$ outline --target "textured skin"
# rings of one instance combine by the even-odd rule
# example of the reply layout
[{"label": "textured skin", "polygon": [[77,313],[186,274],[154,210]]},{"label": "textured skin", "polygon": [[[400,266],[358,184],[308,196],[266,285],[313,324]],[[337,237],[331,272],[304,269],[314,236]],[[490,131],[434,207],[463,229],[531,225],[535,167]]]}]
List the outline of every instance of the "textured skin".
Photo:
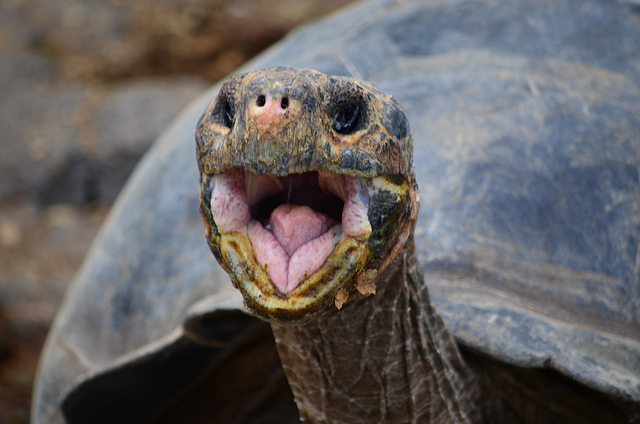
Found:
[{"label": "textured skin", "polygon": [[357,297],[338,311],[332,311],[303,326],[273,325],[278,351],[301,416],[308,423],[416,423],[517,423],[624,423],[629,419],[620,407],[606,398],[557,375],[503,364],[469,351],[461,352],[440,318],[431,306],[422,273],[415,265],[413,249],[407,247],[377,282],[377,293],[370,297]]},{"label": "textured skin", "polygon": [[[292,326],[283,312],[274,327],[281,359],[303,420],[314,423],[367,423],[400,422],[423,423],[463,423],[480,422],[480,414],[492,398],[479,392],[480,381],[464,363],[454,341],[431,306],[414,256],[415,246],[405,238],[413,232],[419,195],[412,186],[406,200],[410,213],[398,216],[391,211],[399,206],[388,200],[396,195],[382,185],[371,189],[368,202],[371,236],[376,246],[367,252],[371,259],[352,277],[357,281],[370,274],[365,280],[380,292],[365,300],[352,288],[350,280],[341,281],[342,293],[355,292],[338,313],[330,304],[330,318],[323,316],[327,308],[316,309],[313,320],[306,325]],[[224,83],[219,95],[206,110],[198,127],[198,164],[203,174],[226,171],[239,166],[254,172],[301,173],[315,170],[366,177],[390,176],[395,184],[415,180],[410,163],[413,148],[405,116],[393,101],[368,84],[345,78],[336,78],[305,69],[268,68],[252,73],[233,77]],[[356,101],[361,104],[362,123],[355,132],[343,137],[332,130],[333,109],[345,101]],[[209,219],[208,184],[204,183],[203,219],[213,254],[219,255],[225,230]],[[257,98],[289,98],[290,112],[263,120],[254,106]],[[262,317],[262,309],[254,308],[255,294],[244,289],[234,270],[231,277],[242,290],[248,309]],[[362,159],[360,163],[380,163],[365,171],[344,159],[345,151]],[[223,253],[221,264],[232,271],[239,266]],[[265,152],[265,145],[282,154],[278,156]],[[253,249],[247,244],[242,254],[250,256]],[[326,281],[318,281],[312,290],[325,286]],[[261,290],[258,296],[262,301],[269,294]],[[499,417],[498,412],[490,411],[486,416]],[[230,160],[237,163],[225,165]]]},{"label": "textured skin", "polygon": [[[481,414],[488,403],[486,394],[480,394],[478,381],[465,364],[454,341],[429,303],[422,276],[413,259],[413,253],[407,248],[387,271],[379,276],[377,293],[371,297],[359,299],[304,326],[273,326],[279,353],[300,412],[306,423],[461,423],[480,422]],[[495,418],[497,411],[490,411]]]},{"label": "textured skin", "polygon": [[[569,415],[565,422],[578,422],[585,413],[595,422],[632,422],[640,417],[640,279],[638,246],[640,238],[639,123],[640,85],[640,33],[637,1],[557,0],[402,1],[374,0],[351,8],[293,34],[240,71],[279,65],[300,66],[371,81],[403,103],[410,118],[415,148],[415,171],[423,198],[415,237],[417,254],[434,307],[463,349],[467,364],[486,373],[487,390],[503,391],[526,416],[541,403]],[[261,380],[273,366],[267,356],[219,333],[232,327],[238,335],[252,328],[241,312],[226,313],[242,306],[203,240],[201,220],[196,210],[199,174],[194,165],[193,131],[203,110],[219,90],[219,86],[206,93],[171,126],[141,164],[122,195],[66,297],[47,342],[36,384],[32,416],[35,423],[62,423],[60,407],[67,401],[69,422],[79,422],[91,412],[96,422],[138,422],[172,406],[178,408],[195,382],[203,378],[228,397],[213,396],[208,421],[216,421],[215,406],[238,412],[235,416],[241,422],[242,408],[228,408],[234,399],[246,399],[245,391],[215,387],[223,381],[212,377],[229,352],[264,366],[265,373],[254,373]]]},{"label": "textured skin", "polygon": [[[309,69],[289,69],[278,67],[273,73],[257,72],[235,75],[225,80],[216,99],[205,109],[196,131],[198,160],[201,170],[210,173],[224,173],[236,166],[257,174],[270,173],[280,176],[320,169],[336,173],[349,172],[361,176],[396,175],[412,175],[412,144],[405,121],[404,114],[397,101],[367,82],[323,74]],[[270,95],[291,98],[301,105],[283,116],[278,127],[260,125],[248,111],[258,96],[266,93]],[[362,126],[365,132],[341,137],[331,130],[332,110],[342,102],[356,98],[367,108]],[[236,115],[242,114],[245,118],[236,121],[231,131],[222,124],[225,105]]]}]

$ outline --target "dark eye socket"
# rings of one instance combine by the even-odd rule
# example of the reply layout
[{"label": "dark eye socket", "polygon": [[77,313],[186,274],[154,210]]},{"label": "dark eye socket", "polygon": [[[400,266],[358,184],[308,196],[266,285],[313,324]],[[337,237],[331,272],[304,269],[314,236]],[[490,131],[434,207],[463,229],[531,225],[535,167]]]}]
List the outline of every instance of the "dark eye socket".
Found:
[{"label": "dark eye socket", "polygon": [[354,99],[350,101],[340,105],[336,108],[333,114],[333,128],[337,133],[345,135],[355,132],[360,126],[362,119],[362,112],[360,106]]},{"label": "dark eye socket", "polygon": [[231,105],[228,101],[225,100],[222,110],[222,116],[224,125],[230,128],[233,126],[234,120],[234,114]]},{"label": "dark eye socket", "polygon": [[229,128],[233,127],[235,117],[234,116],[234,111],[233,107],[229,101],[226,97],[221,97],[218,101],[218,103],[212,113],[214,117],[217,117],[217,120],[223,125]]}]

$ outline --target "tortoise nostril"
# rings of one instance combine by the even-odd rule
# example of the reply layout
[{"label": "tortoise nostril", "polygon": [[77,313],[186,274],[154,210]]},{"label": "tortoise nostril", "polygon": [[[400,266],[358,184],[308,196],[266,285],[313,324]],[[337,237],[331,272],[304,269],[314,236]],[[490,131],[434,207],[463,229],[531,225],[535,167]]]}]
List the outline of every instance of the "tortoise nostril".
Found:
[{"label": "tortoise nostril", "polygon": [[264,95],[259,95],[257,98],[257,99],[256,103],[258,107],[263,107],[266,103],[266,99]]},{"label": "tortoise nostril", "polygon": [[288,97],[283,97],[281,101],[281,107],[282,109],[286,109],[287,108],[289,104],[289,100]]}]

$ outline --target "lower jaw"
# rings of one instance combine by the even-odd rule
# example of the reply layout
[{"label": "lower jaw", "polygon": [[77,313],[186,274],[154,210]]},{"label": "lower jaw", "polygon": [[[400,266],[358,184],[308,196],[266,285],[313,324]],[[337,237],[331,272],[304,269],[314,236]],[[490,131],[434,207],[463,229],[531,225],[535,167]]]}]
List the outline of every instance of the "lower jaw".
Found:
[{"label": "lower jaw", "polygon": [[344,290],[346,294],[351,291],[357,276],[367,263],[370,256],[367,240],[346,236],[340,241],[323,265],[291,292],[286,295],[276,289],[266,271],[259,266],[250,241],[242,232],[220,234],[220,252],[223,260],[229,268],[233,283],[242,293],[246,307],[257,316],[269,322],[283,324],[304,324],[332,306],[339,291]]}]

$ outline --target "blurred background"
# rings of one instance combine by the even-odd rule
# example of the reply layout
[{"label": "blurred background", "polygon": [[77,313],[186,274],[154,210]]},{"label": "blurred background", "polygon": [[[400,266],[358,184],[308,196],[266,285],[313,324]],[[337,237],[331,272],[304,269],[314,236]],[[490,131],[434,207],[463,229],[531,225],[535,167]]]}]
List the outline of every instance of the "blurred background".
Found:
[{"label": "blurred background", "polygon": [[351,0],[97,0],[2,0],[0,7],[0,424],[28,423],[31,390],[39,353],[48,329],[67,285],[74,275],[122,185],[146,149],[191,99],[298,25],[334,11]]}]

